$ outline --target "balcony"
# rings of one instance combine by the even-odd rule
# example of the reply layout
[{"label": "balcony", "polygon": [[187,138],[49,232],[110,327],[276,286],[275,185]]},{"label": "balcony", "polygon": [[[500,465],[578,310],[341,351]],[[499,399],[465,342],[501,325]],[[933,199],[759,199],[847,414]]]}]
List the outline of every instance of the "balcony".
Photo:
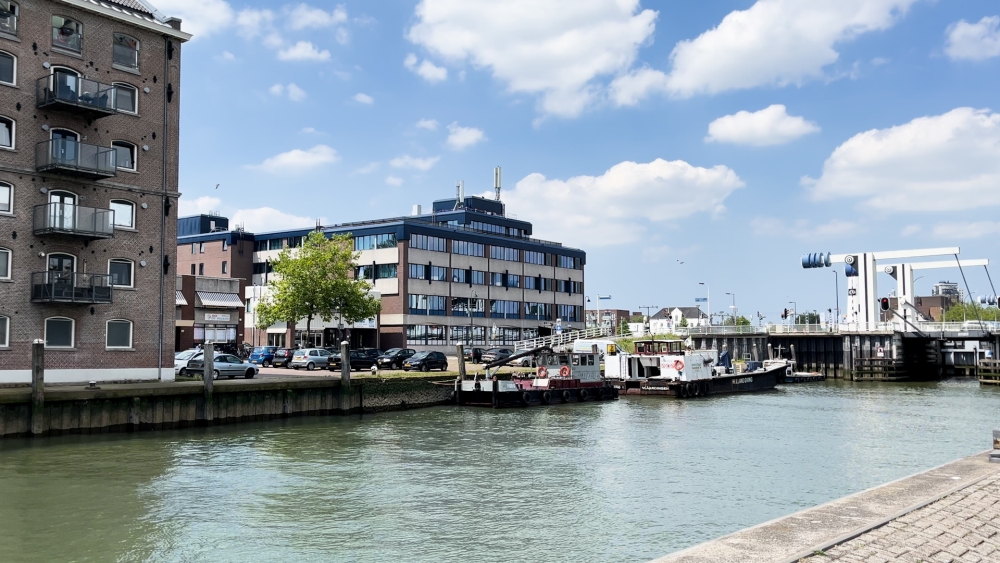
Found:
[{"label": "balcony", "polygon": [[40,172],[52,171],[92,179],[108,178],[116,176],[116,153],[113,148],[97,146],[84,143],[71,139],[62,138],[41,142],[36,145],[36,170]]},{"label": "balcony", "polygon": [[48,109],[64,111],[90,119],[94,119],[115,114],[115,95],[116,91],[114,86],[78,77],[73,74],[58,73],[40,78],[36,81],[36,106],[40,109]]},{"label": "balcony", "polygon": [[114,237],[114,211],[109,209],[101,209],[62,203],[49,203],[33,207],[33,234],[38,235],[61,234],[89,240],[105,239]]},{"label": "balcony", "polygon": [[97,274],[66,272],[36,272],[31,275],[31,302],[41,303],[112,304],[112,290],[110,276],[106,274]]}]

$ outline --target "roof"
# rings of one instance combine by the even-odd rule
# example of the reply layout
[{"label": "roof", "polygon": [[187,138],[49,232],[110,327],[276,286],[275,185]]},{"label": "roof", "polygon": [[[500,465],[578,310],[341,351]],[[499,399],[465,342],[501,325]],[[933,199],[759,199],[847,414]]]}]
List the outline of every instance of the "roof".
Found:
[{"label": "roof", "polygon": [[192,38],[190,34],[175,28],[170,23],[177,25],[180,20],[165,17],[161,12],[144,0],[56,0],[59,2],[94,12],[163,34],[170,36],[181,41],[186,41]]},{"label": "roof", "polygon": [[244,304],[238,295],[229,293],[205,292],[198,291],[196,294],[196,306],[203,307],[238,308],[242,308]]},{"label": "roof", "polygon": [[118,5],[126,8],[152,16],[154,15],[155,9],[136,0],[103,0],[105,3]]},{"label": "roof", "polygon": [[680,311],[683,318],[707,318],[707,314],[700,310],[700,307],[667,307],[662,309],[652,316],[653,319],[661,319],[669,317],[675,309]]},{"label": "roof", "polygon": [[187,306],[188,304],[181,290],[176,290],[176,306]]}]

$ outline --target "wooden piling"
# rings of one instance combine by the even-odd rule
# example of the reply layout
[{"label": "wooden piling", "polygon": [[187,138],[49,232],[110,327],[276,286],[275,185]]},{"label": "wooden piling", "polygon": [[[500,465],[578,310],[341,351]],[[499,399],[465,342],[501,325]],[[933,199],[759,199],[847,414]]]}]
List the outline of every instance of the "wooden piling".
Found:
[{"label": "wooden piling", "polygon": [[213,394],[214,382],[214,347],[213,343],[206,343],[204,346],[203,356],[204,360],[203,379],[204,383],[204,419],[209,425],[215,420],[214,398]]},{"label": "wooden piling", "polygon": [[32,345],[32,362],[31,431],[31,435],[41,435],[44,431],[44,340],[36,339]]},{"label": "wooden piling", "polygon": [[350,377],[351,368],[350,363],[349,342],[345,340],[341,342],[340,348],[341,352],[341,369],[340,408],[345,414],[349,412],[351,408]]}]

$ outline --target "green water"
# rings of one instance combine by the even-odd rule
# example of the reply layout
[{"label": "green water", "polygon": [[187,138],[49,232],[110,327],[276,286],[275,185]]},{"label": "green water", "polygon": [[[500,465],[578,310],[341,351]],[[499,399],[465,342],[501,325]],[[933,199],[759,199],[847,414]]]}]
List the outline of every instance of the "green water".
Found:
[{"label": "green water", "polygon": [[1000,390],[955,380],[935,384],[857,385],[839,382],[788,386],[776,392],[688,401],[631,397],[612,402],[500,411],[447,407],[347,418],[316,418],[184,431],[0,442],[0,562],[127,561],[440,561],[567,562],[642,561],[989,448],[991,428],[1000,427]]}]

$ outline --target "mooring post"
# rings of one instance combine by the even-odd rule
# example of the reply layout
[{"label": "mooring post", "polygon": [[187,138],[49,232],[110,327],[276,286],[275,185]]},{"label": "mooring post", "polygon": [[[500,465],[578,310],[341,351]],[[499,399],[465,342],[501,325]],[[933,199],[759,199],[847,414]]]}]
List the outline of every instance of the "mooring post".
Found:
[{"label": "mooring post", "polygon": [[341,389],[340,393],[341,399],[341,408],[344,414],[348,414],[351,408],[350,377],[351,368],[350,363],[349,342],[345,340],[341,342],[340,346],[341,356]]},{"label": "mooring post", "polygon": [[40,339],[35,339],[32,345],[32,395],[31,418],[31,435],[42,435],[44,426],[44,340]]},{"label": "mooring post", "polygon": [[204,390],[204,417],[207,423],[211,424],[214,419],[214,400],[213,396],[214,378],[214,343],[205,343],[203,352],[204,366],[203,372]]},{"label": "mooring post", "polygon": [[455,346],[458,354],[458,363],[459,379],[464,380],[466,376],[466,369],[464,357],[464,346],[460,344]]},{"label": "mooring post", "polygon": [[797,365],[796,356],[795,346],[794,344],[790,344],[790,349],[791,359],[794,366],[798,369],[804,369]]}]

